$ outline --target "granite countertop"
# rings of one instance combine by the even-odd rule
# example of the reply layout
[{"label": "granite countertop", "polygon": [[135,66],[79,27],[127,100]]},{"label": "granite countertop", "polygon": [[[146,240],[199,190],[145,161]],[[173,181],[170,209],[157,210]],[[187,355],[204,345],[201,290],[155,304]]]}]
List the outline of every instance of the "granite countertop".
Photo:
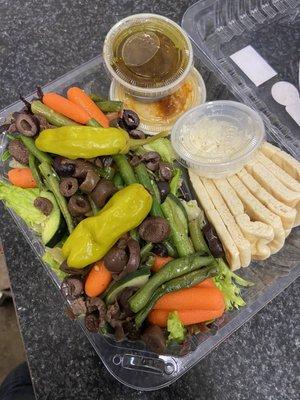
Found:
[{"label": "granite countertop", "polygon": [[[78,399],[82,400],[111,399],[174,399],[207,399],[296,400],[296,323],[299,319],[299,307],[294,307],[298,303],[299,281],[293,284],[227,340],[173,385],[160,391],[144,393],[135,391],[121,385],[107,372],[79,327],[65,317],[62,300],[33,252],[1,204],[0,232],[5,247],[11,282],[21,329],[31,371],[37,399]],[[152,12],[165,15],[179,22],[185,10],[192,2],[185,0],[164,0],[151,2],[127,0],[120,1],[110,0],[104,2],[89,0],[70,1],[66,0],[41,2],[36,0],[0,0],[1,23],[0,28],[0,109],[18,99],[19,91],[24,94],[32,92],[37,84],[44,84],[65,73],[76,66],[99,54],[104,36],[110,27],[120,19],[133,13]]]}]

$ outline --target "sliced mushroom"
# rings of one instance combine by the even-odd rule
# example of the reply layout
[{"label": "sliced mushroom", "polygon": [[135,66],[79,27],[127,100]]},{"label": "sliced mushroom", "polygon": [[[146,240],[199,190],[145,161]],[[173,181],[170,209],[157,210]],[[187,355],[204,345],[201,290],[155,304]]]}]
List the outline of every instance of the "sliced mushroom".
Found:
[{"label": "sliced mushroom", "polygon": [[159,167],[159,163],[161,159],[160,155],[156,152],[155,151],[151,151],[146,153],[142,156],[142,161],[145,162],[147,168],[152,171],[157,171]]},{"label": "sliced mushroom", "polygon": [[172,170],[169,164],[167,163],[160,162],[159,165],[159,175],[161,179],[161,180],[169,182],[171,180],[172,176]]},{"label": "sliced mushroom", "polygon": [[150,350],[156,353],[162,354],[165,350],[166,346],[166,342],[164,334],[162,330],[159,326],[155,325],[152,325],[145,329],[144,333],[142,334],[141,338],[149,349]]},{"label": "sliced mushroom", "polygon": [[25,113],[21,113],[16,116],[15,122],[17,131],[25,136],[30,137],[34,137],[38,132],[38,126],[32,115]]},{"label": "sliced mushroom", "polygon": [[169,224],[166,219],[165,219],[161,217],[149,217],[143,221],[139,228],[139,233],[142,239],[148,242],[156,243],[163,242],[170,234],[170,228]]},{"label": "sliced mushroom", "polygon": [[117,273],[122,272],[128,261],[128,256],[125,250],[126,249],[121,249],[117,247],[113,247],[105,256],[103,260],[104,260],[105,265],[108,269],[110,271],[114,273]]},{"label": "sliced mushroom", "polygon": [[91,197],[94,202],[98,208],[102,208],[109,199],[117,190],[116,188],[111,181],[105,179],[101,179],[98,183],[95,188],[91,193]]},{"label": "sliced mushroom", "polygon": [[76,178],[70,177],[65,177],[67,178],[62,178],[60,182],[59,187],[61,194],[66,197],[70,197],[74,195],[77,192],[78,188],[78,183]]},{"label": "sliced mushroom", "polygon": [[8,148],[9,152],[11,155],[13,157],[19,162],[23,164],[28,165],[29,161],[29,152],[23,143],[19,140],[18,139],[14,139],[9,142]]},{"label": "sliced mushroom", "polygon": [[53,209],[53,205],[51,201],[48,199],[44,197],[37,197],[34,201],[34,206],[41,211],[44,215],[49,216],[51,213]]},{"label": "sliced mushroom", "polygon": [[61,291],[64,296],[68,299],[74,299],[80,296],[83,292],[83,285],[82,280],[76,277],[66,277],[62,282],[61,287]]},{"label": "sliced mushroom", "polygon": [[93,172],[92,170],[87,172],[85,179],[81,184],[79,188],[82,192],[86,193],[90,193],[93,191],[100,179],[99,175],[94,171]]},{"label": "sliced mushroom", "polygon": [[75,217],[84,215],[90,211],[91,207],[89,201],[83,196],[78,194],[74,194],[70,199],[68,203],[68,209],[71,215]]}]

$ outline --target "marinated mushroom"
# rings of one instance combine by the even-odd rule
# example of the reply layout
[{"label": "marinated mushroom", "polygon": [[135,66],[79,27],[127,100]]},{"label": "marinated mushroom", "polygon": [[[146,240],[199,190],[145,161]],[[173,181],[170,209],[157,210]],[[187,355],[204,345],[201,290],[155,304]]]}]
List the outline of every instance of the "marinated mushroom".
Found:
[{"label": "marinated mushroom", "polygon": [[145,329],[144,333],[142,334],[141,338],[149,349],[150,350],[156,353],[160,354],[164,352],[166,347],[166,342],[163,331],[160,327],[156,325],[152,325]]},{"label": "marinated mushroom", "polygon": [[172,176],[172,170],[169,164],[168,163],[160,162],[159,165],[159,173],[160,179],[167,182],[171,180]]},{"label": "marinated mushroom", "polygon": [[170,228],[169,224],[165,218],[159,217],[149,217],[145,219],[139,227],[139,234],[142,239],[148,242],[156,243],[163,242],[170,234]]},{"label": "marinated mushroom", "polygon": [[216,231],[210,223],[206,223],[206,224],[203,228],[203,233],[207,242],[209,248],[213,256],[217,258],[222,257],[225,255],[223,247],[221,242],[217,235]]},{"label": "marinated mushroom", "polygon": [[143,155],[141,160],[143,161],[148,169],[152,171],[157,171],[159,167],[159,164],[161,159],[160,155],[156,152],[155,151],[152,151],[148,152]]},{"label": "marinated mushroom", "polygon": [[34,201],[34,206],[41,211],[44,215],[49,216],[51,213],[53,209],[53,205],[51,201],[48,199],[44,197],[37,197]]},{"label": "marinated mushroom", "polygon": [[170,191],[170,187],[168,182],[163,181],[159,181],[157,184],[158,187],[160,192],[161,200],[164,201],[169,193]]},{"label": "marinated mushroom", "polygon": [[117,247],[113,247],[105,256],[103,260],[104,260],[104,263],[108,270],[114,273],[117,273],[122,272],[128,261],[128,256],[125,250]]},{"label": "marinated mushroom", "polygon": [[61,193],[64,197],[70,197],[74,195],[77,192],[78,188],[78,183],[76,178],[70,177],[64,177],[66,178],[62,178],[59,184],[59,188]]},{"label": "marinated mushroom", "polygon": [[64,279],[61,284],[61,291],[64,296],[68,299],[74,299],[80,296],[83,292],[83,284],[81,280],[81,279],[72,276]]},{"label": "marinated mushroom", "polygon": [[95,171],[91,170],[87,172],[85,179],[81,184],[79,187],[80,190],[85,193],[90,193],[92,192],[99,181],[100,179],[99,175],[95,172]]},{"label": "marinated mushroom", "polygon": [[23,164],[28,165],[29,161],[29,152],[23,143],[19,140],[18,139],[14,139],[9,142],[8,148],[9,152],[11,155],[13,157],[19,162]]},{"label": "marinated mushroom", "polygon": [[70,213],[73,217],[81,216],[84,215],[90,211],[91,211],[91,207],[89,201],[83,196],[78,194],[74,194],[70,199],[68,203],[68,209]]},{"label": "marinated mushroom", "polygon": [[91,197],[95,204],[98,208],[102,208],[109,199],[117,190],[116,188],[111,181],[105,179],[101,179],[98,183],[95,188],[91,193]]},{"label": "marinated mushroom", "polygon": [[60,157],[62,156],[57,156],[56,158],[55,156],[53,163],[53,167],[57,174],[62,177],[67,177],[72,176],[75,172],[75,165],[73,161],[66,158]]},{"label": "marinated mushroom", "polygon": [[32,115],[23,112],[18,114],[15,119],[15,123],[17,131],[25,136],[30,137],[34,137],[38,132],[38,125],[36,121],[33,117]]}]

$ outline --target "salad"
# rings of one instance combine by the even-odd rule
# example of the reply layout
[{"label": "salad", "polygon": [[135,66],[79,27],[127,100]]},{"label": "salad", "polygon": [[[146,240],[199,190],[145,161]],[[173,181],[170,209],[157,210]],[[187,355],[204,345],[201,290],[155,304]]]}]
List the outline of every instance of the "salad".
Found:
[{"label": "salad", "polygon": [[29,102],[24,99],[25,107],[14,114],[1,129],[9,140],[8,149],[2,156],[10,161],[6,179],[0,180],[0,198],[36,232],[45,247],[44,260],[61,280],[61,291],[69,305],[69,314],[73,319],[84,318],[87,330],[105,335],[114,335],[117,340],[142,340],[150,350],[163,354],[173,344],[184,345],[190,336],[209,328],[211,323],[228,311],[246,305],[241,296],[241,287],[252,285],[232,271],[228,264],[228,246],[204,196],[209,183],[202,181],[206,189],[200,190],[199,182],[189,172],[202,208],[192,198],[188,180],[176,162],[167,131],[148,138],[139,128],[139,117],[135,112],[123,108],[122,102],[107,100],[76,87],[70,87],[66,98],[56,93],[43,93],[39,87],[36,98]]}]

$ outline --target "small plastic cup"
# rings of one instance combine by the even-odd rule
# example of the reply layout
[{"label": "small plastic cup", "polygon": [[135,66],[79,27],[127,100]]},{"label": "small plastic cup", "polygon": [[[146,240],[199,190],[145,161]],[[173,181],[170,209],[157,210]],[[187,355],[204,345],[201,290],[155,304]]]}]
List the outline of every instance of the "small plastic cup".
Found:
[{"label": "small plastic cup", "polygon": [[[193,169],[199,176],[216,179],[217,178],[224,178],[238,172],[255,155],[262,143],[265,137],[265,129],[262,119],[258,113],[249,107],[241,103],[232,101],[221,100],[206,103],[190,110],[181,116],[174,125],[171,132],[171,141],[179,162],[187,168]],[[234,135],[230,134],[230,138],[225,134],[220,136],[218,143],[214,143],[214,135],[208,131],[204,134],[197,129],[209,121],[211,127],[217,123],[226,124],[226,128],[230,126]],[[201,134],[201,142],[198,141]],[[197,146],[201,143],[201,149]]]},{"label": "small plastic cup", "polygon": [[[157,99],[162,98],[176,91],[192,70],[193,64],[193,51],[191,43],[185,31],[177,24],[171,20],[161,15],[144,13],[146,14],[138,14],[127,17],[115,24],[108,33],[104,42],[103,51],[103,55],[106,67],[112,78],[119,84],[123,86],[126,91],[137,98],[144,99]],[[116,67],[114,62],[115,56],[114,46],[117,41],[121,41],[122,35],[131,30],[136,26],[144,26],[146,31],[149,25],[154,26],[167,36],[174,39],[179,44],[185,56],[185,63],[174,75],[159,83],[151,82],[145,86],[141,86],[123,73]],[[149,40],[154,49],[152,55],[151,50],[149,55],[145,49],[145,55],[143,60],[135,60],[136,63],[141,62],[147,62],[155,52],[155,32],[151,38],[149,35]],[[130,56],[130,52],[126,51],[125,57]]]}]

